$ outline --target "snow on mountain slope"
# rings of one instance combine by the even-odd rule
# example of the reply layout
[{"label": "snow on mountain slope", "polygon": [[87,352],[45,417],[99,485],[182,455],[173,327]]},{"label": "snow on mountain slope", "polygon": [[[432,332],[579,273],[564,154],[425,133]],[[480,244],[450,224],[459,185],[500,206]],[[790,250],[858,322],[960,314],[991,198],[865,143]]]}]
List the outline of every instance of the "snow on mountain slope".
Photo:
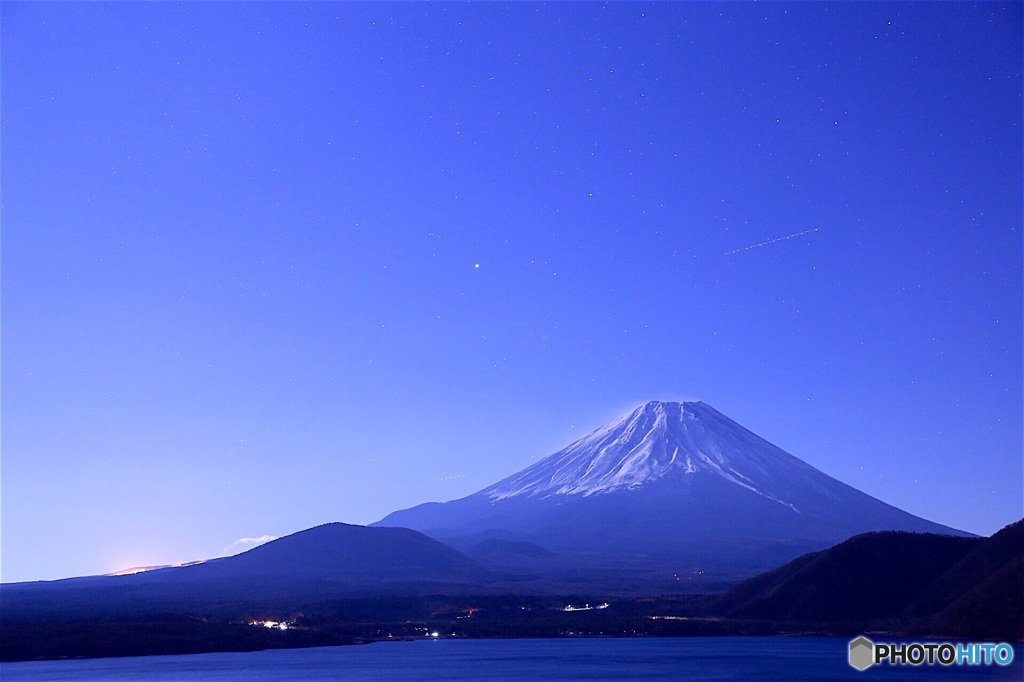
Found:
[{"label": "snow on mountain slope", "polygon": [[745,429],[702,402],[686,403],[652,401],[604,425],[560,451],[478,493],[496,501],[522,495],[542,497],[553,495],[594,495],[625,489],[635,490],[650,482],[667,477],[685,476],[707,472],[787,506],[793,507],[779,488],[778,473],[781,469],[795,469],[811,478],[816,471],[791,455]]}]

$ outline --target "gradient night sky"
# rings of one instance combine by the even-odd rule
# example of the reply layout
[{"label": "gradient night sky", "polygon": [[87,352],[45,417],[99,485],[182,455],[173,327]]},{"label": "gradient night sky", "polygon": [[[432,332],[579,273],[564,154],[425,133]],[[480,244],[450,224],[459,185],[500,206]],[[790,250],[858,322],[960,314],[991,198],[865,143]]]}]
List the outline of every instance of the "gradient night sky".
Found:
[{"label": "gradient night sky", "polygon": [[700,399],[826,473],[913,513],[976,533],[989,534],[1022,515],[1022,283],[1021,4],[891,4],[106,4],[2,4],[2,580],[55,578],[215,556],[250,546],[240,539],[277,536],[333,520],[367,524],[396,509],[474,493],[647,399]]}]

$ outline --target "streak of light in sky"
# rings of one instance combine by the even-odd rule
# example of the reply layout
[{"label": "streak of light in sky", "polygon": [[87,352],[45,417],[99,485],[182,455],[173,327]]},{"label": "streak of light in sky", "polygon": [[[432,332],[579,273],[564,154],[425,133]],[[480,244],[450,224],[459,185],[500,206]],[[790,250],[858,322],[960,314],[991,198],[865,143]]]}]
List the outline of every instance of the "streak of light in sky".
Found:
[{"label": "streak of light in sky", "polygon": [[810,229],[780,237],[770,239],[730,251],[724,253],[726,256],[763,247],[772,244],[819,231],[819,227]]}]

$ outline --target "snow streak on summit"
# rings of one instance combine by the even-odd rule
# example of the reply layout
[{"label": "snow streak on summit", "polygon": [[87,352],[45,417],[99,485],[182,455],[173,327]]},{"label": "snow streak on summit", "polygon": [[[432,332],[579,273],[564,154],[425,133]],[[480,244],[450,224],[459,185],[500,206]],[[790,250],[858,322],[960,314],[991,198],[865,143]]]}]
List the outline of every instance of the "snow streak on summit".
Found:
[{"label": "snow streak on summit", "polygon": [[564,449],[478,493],[496,500],[522,495],[546,497],[553,494],[581,494],[585,496],[623,489],[635,490],[647,483],[667,477],[684,476],[707,472],[787,506],[793,505],[772,491],[779,485],[770,472],[783,468],[805,469],[809,475],[813,468],[736,424],[703,402],[681,403],[652,401],[602,426]]}]

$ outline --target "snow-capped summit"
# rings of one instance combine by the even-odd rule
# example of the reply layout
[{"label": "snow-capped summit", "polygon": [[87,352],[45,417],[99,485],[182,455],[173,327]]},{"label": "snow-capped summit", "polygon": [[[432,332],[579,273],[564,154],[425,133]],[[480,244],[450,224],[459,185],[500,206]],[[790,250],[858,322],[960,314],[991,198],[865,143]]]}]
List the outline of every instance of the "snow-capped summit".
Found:
[{"label": "snow-capped summit", "polygon": [[703,402],[667,402],[651,401],[607,423],[560,451],[478,493],[499,500],[517,496],[582,495],[586,496],[626,489],[635,490],[650,482],[667,477],[691,476],[701,472],[709,473],[783,504],[793,506],[774,492],[778,484],[771,473],[782,468],[812,469],[796,458],[736,424]]},{"label": "snow-capped summit", "polygon": [[770,568],[806,552],[819,550],[859,533],[876,530],[901,530],[955,534],[965,534],[910,514],[844,484],[754,434],[703,402],[651,402],[599,427],[563,449],[468,497],[445,503],[429,503],[391,514],[376,525],[409,527],[464,549],[484,540],[541,548],[561,557],[559,580],[579,579],[582,572],[633,571],[632,575],[678,576],[695,569],[703,578],[724,580]]}]

